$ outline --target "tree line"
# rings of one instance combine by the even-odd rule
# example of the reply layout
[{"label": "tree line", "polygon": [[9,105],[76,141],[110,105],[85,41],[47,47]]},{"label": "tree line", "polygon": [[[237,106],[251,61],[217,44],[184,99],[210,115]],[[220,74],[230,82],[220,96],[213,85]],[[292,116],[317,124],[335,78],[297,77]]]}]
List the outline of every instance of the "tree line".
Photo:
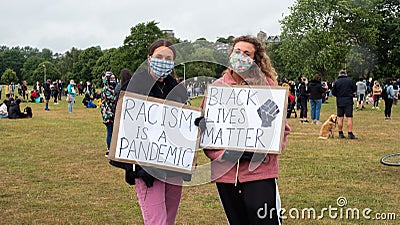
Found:
[{"label": "tree line", "polygon": [[[367,78],[382,79],[388,77],[400,78],[400,0],[297,0],[294,5],[290,7],[290,14],[281,20],[282,31],[279,43],[266,43],[267,51],[280,78],[295,79],[301,76],[311,77],[315,74],[320,74],[324,80],[334,80],[339,70],[346,69],[353,78]],[[194,42],[169,37],[158,27],[158,23],[154,21],[140,23],[129,29],[130,33],[124,40],[120,47],[102,50],[98,45],[82,50],[74,47],[63,54],[54,53],[49,49],[40,49],[29,47],[14,47],[0,46],[0,74],[2,83],[19,82],[26,80],[29,84],[46,79],[57,80],[91,81],[100,85],[101,74],[105,71],[111,71],[117,74],[123,68],[128,68],[134,71],[146,60],[148,46],[157,38],[170,38],[176,43],[187,43],[190,49],[184,50],[193,58],[203,58],[205,62],[193,62],[177,65],[176,70],[177,75],[183,77],[184,72],[187,78],[202,76],[219,77],[225,68],[223,64],[209,63],[227,59],[226,51],[221,51],[220,55],[210,52],[206,45],[230,44],[234,37],[219,37],[216,42],[210,42],[201,37]]]}]

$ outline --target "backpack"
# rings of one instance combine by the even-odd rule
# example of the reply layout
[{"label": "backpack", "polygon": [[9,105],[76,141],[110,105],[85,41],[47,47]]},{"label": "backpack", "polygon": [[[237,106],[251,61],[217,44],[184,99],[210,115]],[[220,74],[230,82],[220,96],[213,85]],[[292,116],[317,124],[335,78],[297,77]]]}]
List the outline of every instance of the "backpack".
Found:
[{"label": "backpack", "polygon": [[387,86],[386,85],[382,88],[382,92],[381,95],[382,99],[387,100],[388,99]]}]

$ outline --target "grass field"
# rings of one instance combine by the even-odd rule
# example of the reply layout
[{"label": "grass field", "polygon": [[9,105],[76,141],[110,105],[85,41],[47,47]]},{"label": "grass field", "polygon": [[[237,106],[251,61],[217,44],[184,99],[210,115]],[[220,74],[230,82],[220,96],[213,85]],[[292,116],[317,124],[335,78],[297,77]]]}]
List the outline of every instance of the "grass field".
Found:
[{"label": "grass field", "polygon": [[[102,123],[99,109],[87,109],[82,106],[80,96],[74,106],[74,113],[69,115],[64,97],[59,105],[50,104],[50,111],[44,111],[44,104],[21,103],[22,110],[27,104],[33,108],[33,119],[14,120],[4,119],[0,120],[0,147],[1,151],[0,164],[0,224],[143,224],[143,222],[134,187],[125,183],[123,171],[109,165],[104,155],[106,149],[105,138],[105,127]],[[359,140],[317,139],[320,126],[309,124],[300,124],[299,119],[289,118],[292,131],[288,138],[287,147],[280,157],[280,177],[278,182],[283,206],[286,210],[284,224],[400,224],[400,168],[383,166],[378,161],[383,155],[399,151],[400,106],[393,106],[393,121],[384,121],[383,111],[374,111],[368,104],[366,110],[355,112],[354,131]],[[177,224],[226,224],[225,215],[219,201],[215,186],[209,183],[200,186],[184,187],[181,203],[176,221]],[[314,208],[318,217],[324,212],[323,219],[293,219],[297,210],[301,214],[302,209]],[[330,98],[327,104],[323,104],[321,116],[324,120],[335,111],[334,99]],[[346,219],[346,209],[358,208],[360,219]],[[396,212],[397,220],[373,220],[379,214],[389,216]],[[347,203],[344,207],[339,207],[336,200],[340,197],[346,197]],[[362,216],[363,209],[371,209],[368,220]],[[200,153],[199,162],[207,162],[205,156]],[[324,208],[339,208],[330,214]],[[199,105],[199,100],[193,100],[191,105]]]}]

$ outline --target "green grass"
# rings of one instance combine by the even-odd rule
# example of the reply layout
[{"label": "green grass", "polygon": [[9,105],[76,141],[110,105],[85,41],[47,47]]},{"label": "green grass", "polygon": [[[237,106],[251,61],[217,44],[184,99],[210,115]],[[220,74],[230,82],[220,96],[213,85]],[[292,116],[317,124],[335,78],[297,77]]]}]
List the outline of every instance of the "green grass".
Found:
[{"label": "green grass", "polygon": [[[14,120],[4,119],[0,120],[1,139],[0,144],[1,157],[0,162],[1,175],[0,180],[0,224],[139,224],[143,223],[134,187],[125,184],[123,171],[109,165],[104,155],[106,149],[105,138],[106,131],[101,119],[99,109],[85,109],[81,103],[82,97],[78,97],[73,114],[69,114],[64,98],[59,105],[50,104],[50,112],[44,111],[44,104],[22,103],[21,109],[28,105],[32,107],[34,115],[33,119]],[[354,132],[360,140],[318,139],[319,125],[299,124],[299,119],[289,118],[292,131],[288,138],[287,147],[280,157],[280,170],[279,187],[283,207],[288,210],[292,208],[302,209],[312,207],[319,211],[330,206],[337,207],[336,199],[341,196],[347,197],[348,205],[344,208],[373,209],[371,216],[375,213],[396,213],[400,216],[399,206],[400,192],[399,186],[400,168],[383,166],[378,161],[383,155],[399,151],[398,146],[400,136],[398,130],[400,126],[399,106],[393,106],[393,121],[384,121],[383,111],[373,111],[368,104],[366,110],[355,112],[354,123]],[[202,185],[184,188],[178,215],[176,220],[176,224],[226,224],[225,215],[219,201],[215,185],[210,183]],[[322,220],[286,219],[283,224],[376,224],[378,221],[362,219],[358,220],[331,219],[327,212]],[[323,104],[321,116],[324,120],[335,111],[334,99],[330,98],[328,104]],[[400,218],[397,221],[379,221],[380,224],[399,224]],[[204,155],[200,153],[199,162],[208,162]],[[195,99],[190,102],[195,106],[200,104],[200,99]]]}]

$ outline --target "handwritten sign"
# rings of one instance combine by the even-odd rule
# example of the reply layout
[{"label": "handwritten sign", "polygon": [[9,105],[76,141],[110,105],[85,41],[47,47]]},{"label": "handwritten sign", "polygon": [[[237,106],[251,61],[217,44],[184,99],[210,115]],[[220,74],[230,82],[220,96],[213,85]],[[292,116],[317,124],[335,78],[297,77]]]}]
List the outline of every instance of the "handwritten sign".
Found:
[{"label": "handwritten sign", "polygon": [[143,165],[156,167],[179,172],[188,173],[192,173],[195,158],[198,147],[198,129],[194,124],[194,120],[202,114],[199,110],[178,103],[136,94],[129,92],[122,92],[123,97],[120,97],[118,102],[109,158],[116,161],[126,162]]},{"label": "handwritten sign", "polygon": [[280,87],[258,86],[254,87],[244,86],[226,86],[208,85],[207,92],[205,101],[204,114],[207,129],[200,135],[200,147],[211,149],[227,149],[247,151],[274,153],[279,154],[282,148],[282,143],[286,120],[286,116],[288,93],[288,89]]}]

